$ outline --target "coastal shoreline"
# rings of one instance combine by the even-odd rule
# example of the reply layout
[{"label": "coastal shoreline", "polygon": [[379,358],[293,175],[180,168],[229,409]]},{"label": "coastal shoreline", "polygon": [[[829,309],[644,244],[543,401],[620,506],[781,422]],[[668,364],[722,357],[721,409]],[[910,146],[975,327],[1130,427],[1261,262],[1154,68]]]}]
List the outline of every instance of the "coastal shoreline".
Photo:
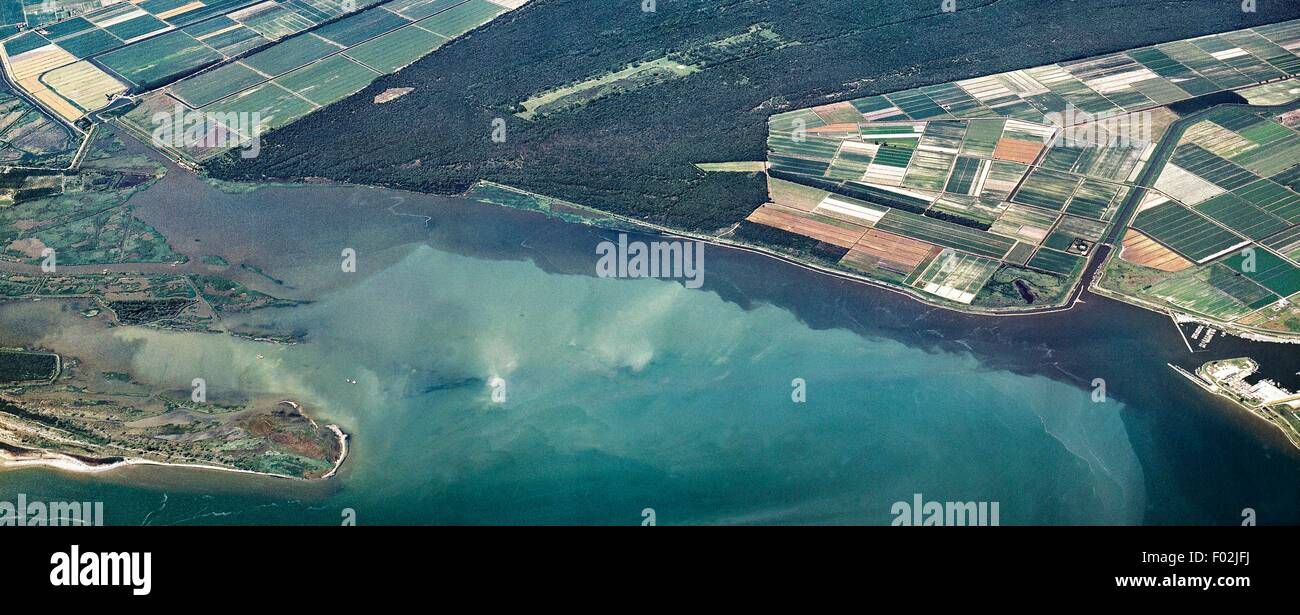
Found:
[{"label": "coastal shoreline", "polygon": [[[1111,249],[1109,253],[1088,262],[1083,273],[1070,289],[1065,302],[1028,309],[965,308],[933,301],[919,293],[868,277],[810,262],[761,246],[671,228],[604,211],[487,180],[479,180],[468,190],[456,196],[480,203],[525,210],[529,209],[474,198],[474,189],[480,185],[492,186],[539,199],[558,202],[636,226],[640,229],[668,236],[704,242],[715,246],[747,252],[773,259],[807,270],[902,295],[923,305],[962,314],[986,317],[1035,316],[1069,311],[1084,300],[1080,285],[1091,294],[1164,315],[1174,314],[1175,320],[1182,322],[1195,322],[1216,327],[1231,335],[1252,341],[1271,343],[1300,344],[1300,336],[1276,335],[1170,309],[1165,306],[1150,305],[1138,299],[1103,287],[1098,283],[1103,269],[1112,258],[1119,258],[1119,251],[1108,244],[1101,244]],[[598,221],[585,221],[589,225],[601,227]],[[551,212],[541,211],[544,215],[552,216]]]},{"label": "coastal shoreline", "polygon": [[103,463],[93,463],[67,454],[30,448],[29,454],[17,454],[0,450],[0,470],[40,467],[63,471],[75,474],[90,475],[100,474],[134,466],[145,466],[168,467],[226,472],[253,475],[286,480],[308,482],[324,481],[336,475],[348,456],[348,434],[335,424],[330,424],[325,427],[334,433],[340,445],[340,454],[329,471],[318,478],[306,478],[209,464],[174,462],[165,462],[135,457],[126,457]]},{"label": "coastal shoreline", "polygon": [[[1227,401],[1235,408],[1244,412],[1263,424],[1267,425],[1278,432],[1289,442],[1293,445],[1296,451],[1300,451],[1300,439],[1297,438],[1283,426],[1265,414],[1263,408],[1255,409],[1227,393],[1217,384],[1208,380],[1199,373],[1193,372],[1173,364],[1167,364],[1170,368],[1190,381],[1206,392],[1217,398]],[[1199,367],[1197,372],[1202,371]]]}]

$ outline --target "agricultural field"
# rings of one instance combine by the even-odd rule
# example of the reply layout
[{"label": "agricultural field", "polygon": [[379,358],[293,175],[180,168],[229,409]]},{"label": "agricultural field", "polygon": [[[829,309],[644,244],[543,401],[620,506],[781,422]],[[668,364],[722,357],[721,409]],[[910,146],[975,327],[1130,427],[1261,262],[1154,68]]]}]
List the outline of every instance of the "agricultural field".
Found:
[{"label": "agricultural field", "polygon": [[1282,297],[1287,297],[1300,291],[1300,267],[1263,248],[1253,248],[1230,255],[1221,262],[1233,271]]},{"label": "agricultural field", "polygon": [[127,89],[124,85],[91,63],[85,60],[60,67],[46,73],[40,78],[42,83],[79,108],[83,112],[100,108],[108,104],[114,96],[124,93]]},{"label": "agricultural field", "polygon": [[877,224],[877,228],[945,247],[964,251],[979,255],[996,258],[1003,257],[1016,241],[1011,239],[945,222],[929,217],[910,213],[895,209],[889,211]]},{"label": "agricultural field", "polygon": [[226,16],[218,16],[184,28],[183,31],[213,49],[227,58],[231,58],[256,48],[269,44],[271,41],[252,29]]},{"label": "agricultural field", "polygon": [[173,31],[97,56],[95,60],[137,90],[149,90],[167,84],[184,75],[220,61],[224,58],[217,52],[186,33],[178,31]]},{"label": "agricultural field", "polygon": [[393,72],[430,53],[446,43],[448,39],[424,29],[418,23],[394,31],[363,43],[344,52],[348,57],[361,64],[381,73]]},{"label": "agricultural field", "polygon": [[1276,235],[1261,243],[1264,245],[1293,261],[1300,262],[1300,226],[1295,226],[1285,232]]},{"label": "agricultural field", "polygon": [[[1268,322],[1271,314],[1279,314],[1278,308],[1284,306],[1281,295],[1260,283],[1257,277],[1262,276],[1279,287],[1294,284],[1295,269],[1280,265],[1272,259],[1268,261],[1272,266],[1268,273],[1244,274],[1238,269],[1240,262],[1239,258],[1228,258],[1205,266],[1181,268],[1175,271],[1160,270],[1118,259],[1111,262],[1104,271],[1102,286],[1153,303],[1221,322],[1232,322],[1249,319],[1255,320],[1257,325]],[[1256,254],[1265,253],[1261,248]]]},{"label": "agricultural field", "polygon": [[[257,114],[261,117],[257,132],[269,130],[286,124],[308,113],[316,107],[311,102],[274,82],[268,82],[201,108],[201,112],[222,115],[233,113],[238,114]],[[243,135],[250,138],[254,135]]]},{"label": "agricultural field", "polygon": [[[148,139],[155,114],[180,108],[182,114],[197,114],[214,119],[202,145],[154,144],[171,156],[199,163],[238,145],[240,138],[285,126],[318,109],[361,91],[380,75],[397,71],[447,43],[454,37],[501,14],[520,2],[494,3],[486,0],[359,2],[353,14],[345,15],[336,0],[295,0],[291,2],[224,2],[225,14],[215,14],[182,28],[95,57],[93,62],[106,66],[125,83],[144,81],[165,86],[138,97],[135,107],[120,117],[124,127]],[[230,126],[220,118],[233,114],[261,114],[257,128]],[[151,0],[141,6],[145,9],[173,10],[189,6],[177,0]],[[16,41],[13,53],[29,53],[44,46],[41,40]],[[143,62],[143,47],[164,61]],[[247,54],[233,61],[222,61],[223,56]],[[214,5],[194,7],[193,11],[205,11]]]},{"label": "agricultural field", "polygon": [[44,0],[5,0],[5,24],[14,27],[18,25],[25,25],[27,29],[32,29],[87,13],[101,7],[103,0],[62,0],[58,2],[48,2]]},{"label": "agricultural field", "polygon": [[1045,247],[1039,249],[1026,264],[1028,267],[1067,276],[1076,273],[1083,263],[1083,258]]},{"label": "agricultural field", "polygon": [[7,26],[26,25],[26,18],[22,0],[0,0],[0,26]]},{"label": "agricultural field", "polygon": [[1061,210],[1070,199],[1075,189],[1082,180],[1079,176],[1043,169],[1039,169],[1027,174],[1020,188],[1010,200],[1015,202],[1053,210]]},{"label": "agricultural field", "polygon": [[[235,33],[215,19],[194,26],[192,34],[179,28],[249,3],[229,0],[210,2],[171,0],[146,0],[136,3],[121,2],[102,6],[98,3],[74,3],[67,12],[59,11],[58,20],[45,20],[33,25],[32,30],[8,39],[0,47],[7,58],[10,76],[24,89],[69,123],[108,105],[114,97],[126,92],[152,89],[198,69],[229,57],[228,53],[249,50],[228,37]],[[205,42],[209,36],[224,37],[213,41],[235,46],[220,49]]]},{"label": "agricultural field", "polygon": [[408,18],[393,12],[390,5],[383,7],[369,9],[324,26],[314,31],[315,34],[340,46],[352,46],[369,39],[394,30],[411,22]]},{"label": "agricultural field", "polygon": [[[119,96],[140,94],[170,86],[175,98],[193,110],[346,50],[371,73],[393,72],[524,2],[501,0],[363,0],[349,4],[334,0],[146,0],[108,4],[70,2],[68,8],[32,22],[32,14],[49,6],[4,0],[0,5],[0,17],[22,24],[25,10],[28,32],[0,30],[0,51],[11,80],[65,122],[72,123],[111,104]],[[330,65],[346,71],[321,89],[314,100],[335,100],[355,92],[365,72],[336,60]],[[185,78],[200,72],[193,83],[184,83]]]},{"label": "agricultural field", "polygon": [[342,55],[336,55],[278,78],[273,82],[284,88],[292,91],[317,105],[324,106],[342,99],[362,89],[377,77],[378,73]]},{"label": "agricultural field", "polygon": [[927,293],[962,304],[970,304],[980,290],[998,268],[998,261],[957,252],[952,250],[943,250],[916,276],[911,285]]},{"label": "agricultural field", "polygon": [[[847,249],[839,266],[899,284],[947,302],[996,308],[1062,298],[1080,274],[1098,242],[1119,240],[1133,267],[1147,267],[1179,283],[1200,285],[1182,294],[1162,285],[1147,293],[1170,303],[1238,317],[1293,293],[1290,256],[1300,245],[1300,197],[1293,184],[1300,183],[1300,134],[1292,126],[1249,107],[1212,106],[1181,122],[1186,107],[1169,104],[1295,75],[1300,69],[1300,26],[1279,24],[1245,31],[1208,36],[1073,61],[788,111],[769,117],[768,156],[771,200],[804,211],[775,216],[767,206],[749,220]],[[1232,253],[1253,245],[1267,253],[1257,278],[1230,275]],[[847,234],[807,221],[819,215],[854,227]],[[792,184],[818,190],[801,205]],[[949,280],[941,276],[955,268],[970,275]],[[1254,243],[1266,241],[1280,252],[1275,255]],[[903,256],[890,259],[886,247],[897,248]],[[976,282],[997,287],[983,293]]]},{"label": "agricultural field", "polygon": [[1300,100],[1300,80],[1290,78],[1290,80],[1275,82],[1246,89],[1239,93],[1251,104],[1264,106],[1280,105]]},{"label": "agricultural field", "polygon": [[1024,205],[1008,204],[999,217],[990,228],[990,232],[1025,242],[1031,245],[1039,245],[1047,238],[1059,215],[1057,212]]},{"label": "agricultural field", "polygon": [[456,38],[475,28],[492,20],[507,10],[504,6],[485,0],[468,0],[447,9],[439,11],[420,21],[420,27],[448,39]]},{"label": "agricultural field", "polygon": [[419,20],[433,15],[462,4],[466,0],[396,0],[386,5],[387,9],[411,20]]},{"label": "agricultural field", "polygon": [[1237,235],[1174,201],[1166,201],[1153,207],[1143,210],[1135,218],[1132,227],[1176,251],[1191,260],[1200,264],[1248,243],[1244,237]]},{"label": "agricultural field", "polygon": [[275,1],[266,1],[226,14],[229,18],[257,33],[268,40],[279,40],[306,30],[315,24],[312,19]]},{"label": "agricultural field", "polygon": [[311,33],[307,33],[281,42],[263,51],[258,52],[242,60],[242,64],[268,77],[278,76],[339,51],[339,46]]},{"label": "agricultural field", "polygon": [[185,104],[192,108],[200,107],[266,81],[268,77],[242,62],[233,62],[199,74],[169,86],[168,92]]},{"label": "agricultural field", "polygon": [[1183,133],[1170,160],[1160,172],[1154,187],[1166,196],[1167,200],[1141,211],[1133,223],[1134,228],[1193,262],[1204,263],[1253,241],[1264,241],[1278,235],[1288,235],[1300,219],[1300,195],[1287,185],[1273,180],[1269,176],[1288,172],[1300,162],[1299,133],[1276,122],[1265,114],[1242,107],[1216,107],[1207,112]]},{"label": "agricultural field", "polygon": [[1129,194],[1131,189],[1121,184],[1114,184],[1092,179],[1084,179],[1077,188],[1066,207],[1066,213],[1102,220],[1109,221],[1119,205]]},{"label": "agricultural field", "polygon": [[1161,169],[1152,199],[1144,204],[1124,238],[1121,258],[1113,260],[1103,272],[1103,288],[1221,322],[1267,332],[1300,333],[1293,304],[1300,296],[1300,194],[1285,180],[1300,164],[1295,147],[1296,132],[1265,113],[1251,108],[1234,106],[1210,108],[1183,132],[1168,163]]}]

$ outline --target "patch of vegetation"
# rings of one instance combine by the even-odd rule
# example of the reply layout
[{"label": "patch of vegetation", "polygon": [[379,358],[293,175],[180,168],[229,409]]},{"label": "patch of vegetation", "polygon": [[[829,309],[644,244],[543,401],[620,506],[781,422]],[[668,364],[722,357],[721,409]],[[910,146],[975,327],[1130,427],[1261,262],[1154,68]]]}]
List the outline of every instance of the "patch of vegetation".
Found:
[{"label": "patch of vegetation", "polygon": [[747,221],[741,221],[732,234],[733,238],[807,260],[817,261],[821,264],[839,268],[839,262],[849,250],[805,236],[768,226]]},{"label": "patch of vegetation", "polygon": [[68,166],[79,143],[72,131],[60,123],[49,118],[25,99],[20,97],[5,82],[0,84],[0,164],[47,168],[58,168]]},{"label": "patch of vegetation", "polygon": [[538,94],[520,103],[524,110],[515,115],[525,119],[533,119],[575,107],[609,96],[622,93],[671,79],[683,77],[699,71],[697,67],[673,61],[665,57],[647,62],[639,63],[621,70],[592,78],[570,85]]},{"label": "patch of vegetation", "polygon": [[284,307],[302,304],[301,302],[280,299],[248,288],[237,282],[223,277],[197,275],[192,277],[195,284],[200,290],[204,299],[218,312],[240,312],[267,307]]},{"label": "patch of vegetation", "polygon": [[64,265],[183,261],[156,230],[132,216],[128,199],[163,176],[165,168],[145,157],[125,153],[123,144],[109,130],[100,130],[86,162],[79,170],[66,172],[28,169],[11,169],[0,175],[0,193],[11,203],[0,209],[0,256],[34,265],[43,262],[47,249],[53,249],[57,264]]},{"label": "patch of vegetation", "polygon": [[1149,289],[1152,285],[1172,277],[1176,274],[1134,264],[1115,257],[1109,260],[1103,267],[1099,285],[1104,288],[1128,294],[1133,294]]},{"label": "patch of vegetation", "polygon": [[984,307],[1025,307],[1031,305],[1052,305],[1065,299],[1071,288],[1071,278],[1020,267],[1004,264],[993,275],[973,301],[972,305]]},{"label": "patch of vegetation", "polygon": [[285,286],[287,282],[272,276],[256,265],[246,264],[241,264],[240,268],[249,272],[255,274],[264,278],[278,286]]},{"label": "patch of vegetation", "polygon": [[[766,200],[764,186],[744,174],[702,173],[692,162],[765,159],[768,115],[785,110],[994,73],[1300,16],[1300,4],[1263,14],[1227,14],[1201,2],[1185,6],[1173,17],[1156,5],[1123,2],[1100,8],[1091,4],[1031,1],[1034,20],[1008,21],[1008,9],[983,10],[984,0],[944,15],[937,4],[825,0],[730,0],[723,9],[715,0],[662,0],[655,14],[631,10],[623,3],[582,0],[536,0],[393,75],[382,76],[361,92],[264,136],[260,156],[247,160],[234,153],[209,162],[206,170],[215,178],[249,181],[319,178],[459,195],[481,178],[682,230],[711,231],[728,228]],[[726,57],[738,48],[744,52],[691,74],[603,97],[531,122],[514,116],[520,102],[535,95],[658,58],[684,58],[707,64],[710,52]],[[375,106],[375,95],[400,86],[417,88],[404,97]],[[492,140],[493,121],[506,120],[506,141]],[[1071,23],[1071,28],[1043,30],[1044,23]],[[723,48],[709,46],[720,38],[738,37]]]},{"label": "patch of vegetation", "polygon": [[37,275],[11,274],[9,278],[12,283],[25,285],[25,292],[14,295],[36,294],[44,296],[102,296],[111,301],[194,297],[193,290],[185,277],[174,275],[120,274],[96,275],[83,275],[41,274]]},{"label": "patch of vegetation", "polygon": [[0,398],[0,412],[22,420],[32,422],[69,433],[87,443],[104,445],[109,443],[109,439],[97,433],[77,422],[68,418],[53,416],[27,409]]},{"label": "patch of vegetation", "polygon": [[183,299],[163,299],[158,300],[114,301],[108,302],[108,306],[116,315],[119,322],[125,325],[142,325],[177,318],[193,302]]},{"label": "patch of vegetation", "polygon": [[57,355],[52,354],[0,349],[0,384],[5,384],[52,380],[57,374],[59,359]]}]

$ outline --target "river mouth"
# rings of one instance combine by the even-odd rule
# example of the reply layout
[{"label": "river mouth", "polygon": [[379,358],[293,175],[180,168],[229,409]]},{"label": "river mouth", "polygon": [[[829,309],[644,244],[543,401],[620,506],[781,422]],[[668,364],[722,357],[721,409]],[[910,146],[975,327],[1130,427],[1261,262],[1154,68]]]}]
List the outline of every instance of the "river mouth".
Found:
[{"label": "river mouth", "polygon": [[[1188,354],[1168,318],[1092,295],[1068,312],[1007,318],[961,314],[744,251],[706,245],[707,274],[699,291],[662,281],[599,279],[595,246],[619,233],[459,199],[352,186],[275,186],[229,194],[175,168],[163,181],[133,199],[137,214],[193,259],[215,254],[249,287],[311,303],[231,317],[232,325],[300,333],[302,344],[276,347],[209,334],[179,334],[132,326],[92,335],[70,326],[57,307],[4,306],[0,314],[79,352],[125,361],[152,379],[181,378],[176,366],[205,365],[229,375],[228,386],[281,391],[319,403],[323,415],[353,433],[354,448],[339,477],[311,487],[189,470],[138,468],[82,478],[37,469],[0,473],[0,492],[99,494],[110,499],[109,516],[123,523],[335,523],[344,507],[375,523],[616,523],[650,505],[690,523],[889,523],[889,505],[917,494],[1002,502],[1002,523],[1223,523],[1238,501],[1295,515],[1293,479],[1300,462],[1274,434],[1180,381],[1163,363],[1198,364],[1210,356]],[[1294,353],[1279,345],[1220,340],[1209,353],[1254,355],[1266,368],[1296,371]],[[809,383],[809,406],[792,406],[789,387],[796,377]],[[493,404],[490,383],[499,376],[509,384],[504,404]],[[340,271],[340,253],[350,247],[357,253],[357,272]],[[1090,397],[1095,378],[1105,379],[1109,398],[1099,406]]]}]

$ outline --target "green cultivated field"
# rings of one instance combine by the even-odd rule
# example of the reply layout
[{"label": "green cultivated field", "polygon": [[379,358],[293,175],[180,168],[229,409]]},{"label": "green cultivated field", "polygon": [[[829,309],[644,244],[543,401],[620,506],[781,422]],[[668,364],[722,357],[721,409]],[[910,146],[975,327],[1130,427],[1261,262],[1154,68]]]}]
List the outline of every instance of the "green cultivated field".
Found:
[{"label": "green cultivated field", "polygon": [[179,31],[172,31],[96,57],[99,62],[134,85],[137,90],[150,89],[167,83],[180,76],[221,60],[221,56],[189,35]]},{"label": "green cultivated field", "polygon": [[318,35],[341,45],[352,46],[379,35],[396,29],[411,22],[383,8],[374,8],[343,19],[325,26],[313,32]]},{"label": "green cultivated field", "polygon": [[1267,250],[1262,248],[1253,248],[1255,266],[1253,271],[1246,271],[1245,265],[1249,256],[1241,251],[1230,255],[1221,261],[1226,266],[1276,293],[1285,297],[1300,291],[1300,269]]},{"label": "green cultivated field", "polygon": [[47,24],[40,29],[51,39],[56,41],[65,39],[98,28],[93,23],[82,17],[71,18],[60,22]]},{"label": "green cultivated field", "polygon": [[464,3],[467,0],[396,0],[386,5],[386,8],[399,13],[409,18],[417,20],[427,17]]},{"label": "green cultivated field", "polygon": [[59,45],[79,59],[83,59],[112,49],[122,45],[122,41],[110,34],[104,30],[95,28],[60,41]]},{"label": "green cultivated field", "polygon": [[788,172],[819,176],[825,174],[829,167],[829,163],[815,160],[774,154],[769,157],[772,172]]},{"label": "green cultivated field", "polygon": [[1132,226],[1192,260],[1198,262],[1241,243],[1243,239],[1197,215],[1193,214],[1186,208],[1171,202],[1167,202],[1142,212],[1136,217]]},{"label": "green cultivated field", "polygon": [[894,209],[889,211],[877,224],[875,228],[918,239],[939,245],[993,258],[1000,258],[1015,244],[1014,240],[938,220],[931,218]]},{"label": "green cultivated field", "polygon": [[[792,133],[773,133],[768,139],[769,149],[779,154],[786,154],[828,161],[834,157],[840,146],[840,139],[815,135],[805,135],[802,142],[795,141]],[[881,155],[886,157],[882,164],[889,160],[890,150],[900,148],[882,148],[878,154],[878,160]],[[522,104],[526,107],[535,107],[539,103],[532,103],[532,98]],[[910,157],[910,149],[907,156]]]},{"label": "green cultivated field", "polygon": [[447,39],[414,26],[408,26],[364,43],[346,51],[348,56],[375,70],[385,73],[396,71],[445,44]]},{"label": "green cultivated field", "polygon": [[974,120],[969,123],[961,150],[963,154],[986,157],[991,156],[1005,124],[1005,120],[999,119]]},{"label": "green cultivated field", "polygon": [[241,20],[245,25],[268,39],[277,40],[291,36],[315,25],[310,20],[297,13],[278,5],[271,5],[268,9],[260,11]]},{"label": "green cultivated field", "polygon": [[1257,240],[1267,237],[1285,229],[1289,226],[1287,222],[1270,214],[1232,193],[1224,193],[1196,205],[1195,209],[1246,237]]},{"label": "green cultivated field", "polygon": [[1300,260],[1300,226],[1296,226],[1265,241],[1264,244],[1288,256],[1293,260]]},{"label": "green cultivated field", "polygon": [[243,60],[244,64],[255,70],[270,76],[277,76],[288,72],[333,53],[338,52],[341,48],[310,33],[277,44],[268,49],[254,54]]},{"label": "green cultivated field", "polygon": [[1261,179],[1232,192],[1267,212],[1292,224],[1300,223],[1300,195],[1269,179]]},{"label": "green cultivated field", "polygon": [[955,159],[954,155],[924,150],[917,150],[903,182],[904,186],[926,190],[938,191],[943,190],[946,179]]},{"label": "green cultivated field", "polygon": [[1080,181],[1078,177],[1062,173],[1044,170],[1035,170],[1026,178],[1020,189],[1012,199],[1015,202],[1022,203],[1055,210],[1061,210],[1070,198]]},{"label": "green cultivated field", "polygon": [[1101,238],[1108,226],[1107,224],[1091,219],[1067,215],[1061,217],[1056,229],[1057,231],[1066,233],[1072,236],[1084,238],[1094,242]]},{"label": "green cultivated field", "polygon": [[1081,266],[1083,262],[1082,258],[1054,250],[1042,248],[1028,261],[1027,266],[1044,270],[1050,272],[1065,275],[1072,274],[1076,268]]},{"label": "green cultivated field", "polygon": [[173,95],[192,107],[200,107],[267,80],[265,76],[255,71],[242,63],[236,62],[203,73],[178,82],[169,88]]},{"label": "green cultivated field", "polygon": [[420,27],[424,28],[448,38],[454,38],[489,21],[507,10],[502,7],[483,0],[469,0],[464,3],[436,14],[419,22]]},{"label": "green cultivated field", "polygon": [[42,36],[30,31],[8,40],[3,43],[6,53],[11,57],[48,45],[50,42]]},{"label": "green cultivated field", "polygon": [[980,159],[962,156],[957,158],[944,191],[952,193],[963,194],[969,194],[980,167],[981,163]]},{"label": "green cultivated field", "polygon": [[1171,160],[1175,164],[1227,190],[1233,190],[1251,183],[1256,177],[1247,170],[1194,144],[1184,144],[1178,146]]},{"label": "green cultivated field", "polygon": [[1278,296],[1240,273],[1221,263],[1214,263],[1208,269],[1207,275],[1203,278],[1211,285],[1252,309],[1257,309],[1272,304],[1278,300]]},{"label": "green cultivated field", "polygon": [[873,159],[869,154],[849,151],[841,151],[832,163],[826,174],[830,179],[849,180],[861,179]]},{"label": "green cultivated field", "polygon": [[203,107],[201,111],[217,113],[260,113],[262,121],[260,125],[262,131],[283,126],[311,112],[314,108],[310,103],[272,82],[268,82],[216,103]]},{"label": "green cultivated field", "polygon": [[169,25],[152,15],[141,15],[139,17],[104,28],[107,32],[124,41],[133,39],[166,29]]},{"label": "green cultivated field", "polygon": [[1099,219],[1105,219],[1104,214],[1121,189],[1120,185],[1107,183],[1091,179],[1085,179],[1076,190],[1066,209],[1067,213]]},{"label": "green cultivated field", "polygon": [[[1150,286],[1132,291],[1136,295],[1146,298],[1168,303],[1179,308],[1207,315],[1221,320],[1232,321],[1247,314],[1253,309],[1219,287],[1228,285],[1224,274],[1208,268],[1193,268],[1172,275]],[[1216,279],[1217,283],[1211,282],[1211,278]]]},{"label": "green cultivated field", "polygon": [[327,105],[342,99],[362,89],[380,75],[342,55],[336,55],[275,79],[276,83],[319,105]]},{"label": "green cultivated field", "polygon": [[223,32],[219,34],[213,34],[239,24],[227,16],[219,16],[186,28],[183,31],[197,38],[210,34],[214,35],[201,40],[229,58],[270,42],[253,30],[241,25],[234,29]]}]

